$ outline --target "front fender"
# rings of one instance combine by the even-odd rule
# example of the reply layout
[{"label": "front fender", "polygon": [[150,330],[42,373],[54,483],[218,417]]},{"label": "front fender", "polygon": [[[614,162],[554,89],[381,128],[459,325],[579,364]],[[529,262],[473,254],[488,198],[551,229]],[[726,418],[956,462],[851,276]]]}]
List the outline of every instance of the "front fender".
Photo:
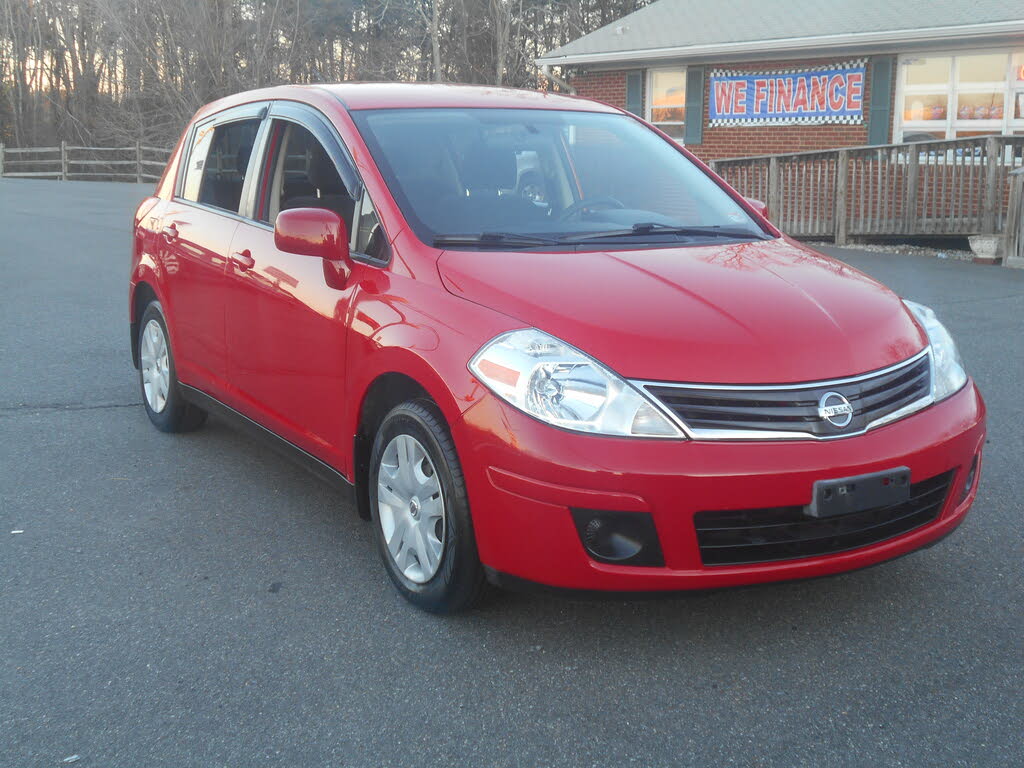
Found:
[{"label": "front fender", "polygon": [[388,272],[379,271],[364,277],[356,290],[351,311],[349,353],[346,368],[349,385],[347,434],[355,436],[364,400],[373,383],[383,374],[398,373],[415,380],[433,399],[450,425],[456,423],[464,412],[485,395],[487,391],[468,369],[469,360],[485,342],[505,331],[522,327],[522,323],[495,311],[454,296],[441,286]]}]

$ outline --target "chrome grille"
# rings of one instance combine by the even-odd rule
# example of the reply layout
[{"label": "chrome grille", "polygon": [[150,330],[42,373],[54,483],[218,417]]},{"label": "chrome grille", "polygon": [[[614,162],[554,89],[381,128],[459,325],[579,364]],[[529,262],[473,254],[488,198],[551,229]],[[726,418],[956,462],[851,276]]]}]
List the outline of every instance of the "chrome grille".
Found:
[{"label": "chrome grille", "polygon": [[[707,385],[652,382],[636,382],[682,425],[691,437],[699,439],[789,439],[810,437],[824,439],[854,435],[895,420],[926,406],[931,402],[931,365],[929,351],[925,350],[900,364],[864,375],[835,380],[785,385]],[[848,424],[837,426],[819,414],[822,398],[830,393],[839,393],[854,409]]]}]

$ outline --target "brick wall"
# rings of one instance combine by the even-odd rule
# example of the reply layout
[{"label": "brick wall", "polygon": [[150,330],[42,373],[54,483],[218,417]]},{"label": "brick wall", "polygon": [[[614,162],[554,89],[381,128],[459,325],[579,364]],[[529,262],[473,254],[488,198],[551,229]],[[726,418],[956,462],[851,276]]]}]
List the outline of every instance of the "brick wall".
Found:
[{"label": "brick wall", "polygon": [[[867,143],[872,81],[872,66],[869,58],[863,97],[864,107],[864,122],[859,125],[836,124],[783,126],[708,126],[709,92],[709,73],[712,67],[707,67],[704,90],[704,127],[702,144],[687,147],[704,160],[752,155],[773,154],[864,145]],[[579,95],[625,108],[626,92],[626,71],[579,71],[571,80]],[[737,64],[718,64],[714,67],[747,72],[760,72],[786,68],[809,68],[843,62],[853,57],[772,61]]]},{"label": "brick wall", "polygon": [[622,109],[626,109],[626,71],[598,71],[594,72],[578,71],[570,78],[570,82],[577,91],[578,95],[606,103]]}]

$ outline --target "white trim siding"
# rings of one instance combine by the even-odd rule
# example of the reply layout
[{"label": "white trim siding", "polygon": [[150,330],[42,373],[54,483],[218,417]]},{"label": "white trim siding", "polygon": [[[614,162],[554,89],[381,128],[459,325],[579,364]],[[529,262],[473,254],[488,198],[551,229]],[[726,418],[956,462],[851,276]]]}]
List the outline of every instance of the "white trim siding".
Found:
[{"label": "white trim siding", "polygon": [[825,52],[833,48],[917,44],[931,42],[960,43],[981,42],[987,39],[1024,35],[1024,19],[940,27],[877,31],[712,44],[612,51],[595,53],[543,56],[534,61],[539,65],[569,65],[607,63],[630,63],[650,60],[685,57],[687,61],[702,60],[715,56],[770,53],[773,58],[781,59],[794,52],[831,54]]}]

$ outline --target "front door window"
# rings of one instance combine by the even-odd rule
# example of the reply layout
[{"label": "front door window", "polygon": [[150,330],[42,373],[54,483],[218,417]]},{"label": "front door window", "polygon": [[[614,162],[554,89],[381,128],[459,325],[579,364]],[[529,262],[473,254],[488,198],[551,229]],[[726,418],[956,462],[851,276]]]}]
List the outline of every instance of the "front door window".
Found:
[{"label": "front door window", "polygon": [[345,223],[348,231],[352,232],[355,201],[349,193],[330,155],[313,134],[303,126],[285,121],[275,121],[269,143],[271,158],[268,181],[260,201],[258,219],[272,224],[281,211],[297,208],[321,208],[336,211]]}]

